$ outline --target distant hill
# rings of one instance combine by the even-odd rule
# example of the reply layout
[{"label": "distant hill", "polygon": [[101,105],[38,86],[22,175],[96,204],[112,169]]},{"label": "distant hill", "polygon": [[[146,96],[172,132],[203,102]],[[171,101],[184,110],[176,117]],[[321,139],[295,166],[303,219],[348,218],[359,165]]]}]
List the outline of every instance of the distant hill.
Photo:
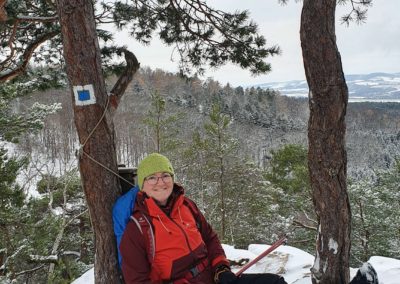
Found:
[{"label": "distant hill", "polygon": [[[346,80],[349,90],[349,102],[371,101],[400,102],[400,73],[388,74],[390,73],[373,73],[369,74],[351,75],[346,75]],[[273,89],[278,91],[284,95],[294,97],[308,97],[308,86],[306,80],[293,80],[295,81],[277,82],[259,84],[253,87],[259,87],[263,89]]]}]

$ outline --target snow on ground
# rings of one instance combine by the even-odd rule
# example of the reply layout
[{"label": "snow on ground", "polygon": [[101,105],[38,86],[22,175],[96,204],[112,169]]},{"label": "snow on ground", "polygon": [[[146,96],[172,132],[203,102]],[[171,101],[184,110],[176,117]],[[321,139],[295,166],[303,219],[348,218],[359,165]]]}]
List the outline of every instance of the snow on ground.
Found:
[{"label": "snow on ground", "polygon": [[[288,246],[282,246],[248,269],[245,273],[263,273],[265,272],[281,274],[289,284],[311,284],[310,268],[313,266],[314,256],[294,247]],[[400,276],[400,260],[377,256],[372,256],[369,261],[376,270],[380,284],[398,284]],[[236,249],[232,246],[226,245],[222,245],[225,251],[228,259],[235,261],[246,258],[251,260],[255,258],[269,247],[268,245],[262,245],[254,244],[249,246],[248,250]],[[94,271],[92,268],[71,284],[94,284]],[[357,269],[351,269],[351,278],[356,274]],[[239,271],[240,267],[232,267],[233,272]]]}]

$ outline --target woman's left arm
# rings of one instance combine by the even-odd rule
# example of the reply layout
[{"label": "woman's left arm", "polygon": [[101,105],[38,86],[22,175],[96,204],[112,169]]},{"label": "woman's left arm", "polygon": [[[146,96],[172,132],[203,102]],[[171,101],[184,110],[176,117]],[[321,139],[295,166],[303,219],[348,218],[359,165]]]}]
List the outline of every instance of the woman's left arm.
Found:
[{"label": "woman's left arm", "polygon": [[126,284],[151,284],[150,275],[150,265],[148,260],[146,247],[144,237],[140,231],[137,225],[133,221],[129,221],[127,225],[121,241],[120,248],[121,253],[122,257],[122,269],[124,280]]}]

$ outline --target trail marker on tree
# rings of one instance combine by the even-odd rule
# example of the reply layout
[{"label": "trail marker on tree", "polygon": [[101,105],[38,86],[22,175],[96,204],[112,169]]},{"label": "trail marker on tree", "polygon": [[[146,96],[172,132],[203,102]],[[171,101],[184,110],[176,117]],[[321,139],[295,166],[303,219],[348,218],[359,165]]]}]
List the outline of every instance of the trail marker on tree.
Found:
[{"label": "trail marker on tree", "polygon": [[96,98],[94,94],[94,92],[93,85],[89,84],[88,85],[80,86],[73,86],[73,91],[75,98],[75,103],[77,106],[81,106],[95,104],[96,102]]}]

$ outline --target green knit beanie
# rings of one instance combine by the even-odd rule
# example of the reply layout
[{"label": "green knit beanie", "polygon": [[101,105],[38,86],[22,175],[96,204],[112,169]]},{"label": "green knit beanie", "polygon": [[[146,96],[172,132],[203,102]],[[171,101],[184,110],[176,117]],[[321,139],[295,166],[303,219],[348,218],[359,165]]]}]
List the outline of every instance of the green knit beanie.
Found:
[{"label": "green knit beanie", "polygon": [[160,172],[164,172],[169,173],[174,176],[174,170],[168,158],[158,153],[153,153],[144,158],[139,164],[137,169],[138,185],[140,190],[142,190],[143,183],[145,178],[156,173]]}]

